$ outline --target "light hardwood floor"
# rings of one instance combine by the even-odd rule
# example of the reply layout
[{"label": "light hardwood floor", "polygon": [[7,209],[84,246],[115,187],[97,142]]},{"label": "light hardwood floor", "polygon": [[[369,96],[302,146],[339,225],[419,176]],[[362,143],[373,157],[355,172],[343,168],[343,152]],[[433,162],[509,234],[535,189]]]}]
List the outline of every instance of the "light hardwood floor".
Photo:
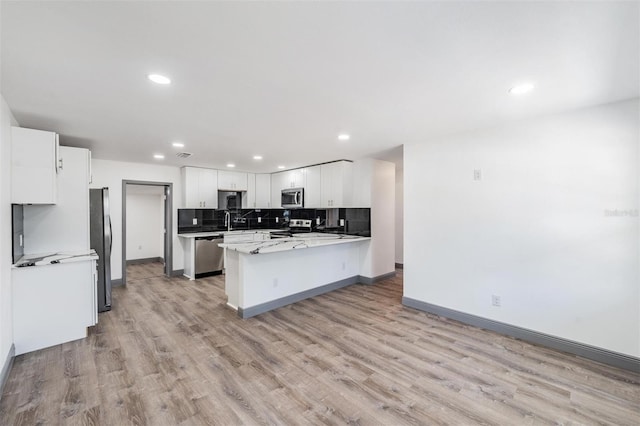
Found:
[{"label": "light hardwood floor", "polygon": [[100,315],[98,324],[86,339],[18,356],[0,402],[0,423],[4,425],[22,424],[173,425],[334,424],[391,425],[414,424],[494,424],[498,425],[589,424],[640,425],[640,375],[526,343],[401,306],[402,271],[397,277],[372,286],[356,285],[297,303],[244,321],[225,306],[223,275],[190,282],[183,278],[129,278],[128,287],[114,289],[114,310]]}]

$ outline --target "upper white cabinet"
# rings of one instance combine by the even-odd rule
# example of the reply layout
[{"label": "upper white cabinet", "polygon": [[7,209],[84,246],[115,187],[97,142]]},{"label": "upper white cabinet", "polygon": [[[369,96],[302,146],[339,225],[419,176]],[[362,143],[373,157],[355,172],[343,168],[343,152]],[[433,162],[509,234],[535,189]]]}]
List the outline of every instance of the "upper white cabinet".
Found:
[{"label": "upper white cabinet", "polygon": [[218,170],[210,169],[191,167],[182,167],[183,194],[183,204],[185,208],[218,208]]},{"label": "upper white cabinet", "polygon": [[304,208],[320,208],[324,207],[321,203],[321,165],[309,167],[305,168],[306,176],[305,189],[304,196]]},{"label": "upper white cabinet", "polygon": [[57,133],[17,127],[12,127],[11,145],[12,183],[12,191],[11,202],[15,204],[55,204],[57,200],[57,172],[60,165],[58,157],[59,144]]},{"label": "upper white cabinet", "polygon": [[218,185],[216,189],[226,191],[248,191],[248,174],[242,172],[226,171],[218,170]]},{"label": "upper white cabinet", "polygon": [[242,208],[255,208],[256,200],[256,175],[252,173],[247,173],[247,191],[242,194]]},{"label": "upper white cabinet", "polygon": [[271,174],[255,174],[255,203],[254,208],[271,208]]},{"label": "upper white cabinet", "polygon": [[353,163],[345,161],[338,161],[321,165],[321,207],[333,208],[336,207],[350,207],[352,204],[352,190],[358,190],[353,187]]}]

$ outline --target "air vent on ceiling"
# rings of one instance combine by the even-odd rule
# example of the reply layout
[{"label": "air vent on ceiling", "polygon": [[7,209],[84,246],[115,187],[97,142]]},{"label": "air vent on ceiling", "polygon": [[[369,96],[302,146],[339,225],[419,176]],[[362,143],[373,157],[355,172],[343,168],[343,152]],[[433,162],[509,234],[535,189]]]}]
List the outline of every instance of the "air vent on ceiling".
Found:
[{"label": "air vent on ceiling", "polygon": [[176,154],[177,157],[182,158],[187,158],[191,156],[192,154],[193,153],[184,152],[180,152]]}]

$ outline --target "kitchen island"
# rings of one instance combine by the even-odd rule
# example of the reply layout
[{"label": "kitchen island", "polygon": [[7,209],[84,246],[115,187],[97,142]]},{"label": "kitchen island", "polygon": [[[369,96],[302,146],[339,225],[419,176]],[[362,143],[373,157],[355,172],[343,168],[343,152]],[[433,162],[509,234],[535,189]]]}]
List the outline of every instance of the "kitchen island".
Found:
[{"label": "kitchen island", "polygon": [[286,238],[252,242],[219,244],[227,249],[226,262],[225,291],[228,298],[227,304],[238,312],[239,317],[247,318],[314,296],[359,282],[363,255],[368,249],[371,238],[346,235],[313,233]]}]

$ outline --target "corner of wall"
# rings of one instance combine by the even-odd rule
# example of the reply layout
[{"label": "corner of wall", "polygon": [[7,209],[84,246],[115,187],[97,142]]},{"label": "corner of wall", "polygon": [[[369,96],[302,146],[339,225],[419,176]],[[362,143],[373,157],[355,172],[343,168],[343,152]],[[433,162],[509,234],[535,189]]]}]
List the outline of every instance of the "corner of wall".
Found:
[{"label": "corner of wall", "polygon": [[4,364],[2,368],[8,367],[3,360],[10,359],[13,342],[13,323],[11,273],[12,243],[11,231],[12,227],[11,218],[11,125],[18,125],[1,93],[0,96],[0,358]]}]

